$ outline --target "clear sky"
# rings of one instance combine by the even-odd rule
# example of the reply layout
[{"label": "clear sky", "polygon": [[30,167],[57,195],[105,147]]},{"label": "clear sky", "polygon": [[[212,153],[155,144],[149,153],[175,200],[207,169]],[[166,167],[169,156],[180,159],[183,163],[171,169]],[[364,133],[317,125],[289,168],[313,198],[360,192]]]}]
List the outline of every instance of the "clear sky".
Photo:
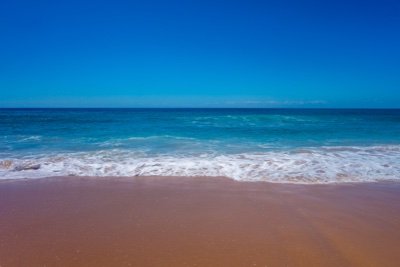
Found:
[{"label": "clear sky", "polygon": [[400,0],[326,1],[217,1],[146,1],[97,1],[23,1],[13,0],[0,3],[0,107],[292,107],[400,107]]}]

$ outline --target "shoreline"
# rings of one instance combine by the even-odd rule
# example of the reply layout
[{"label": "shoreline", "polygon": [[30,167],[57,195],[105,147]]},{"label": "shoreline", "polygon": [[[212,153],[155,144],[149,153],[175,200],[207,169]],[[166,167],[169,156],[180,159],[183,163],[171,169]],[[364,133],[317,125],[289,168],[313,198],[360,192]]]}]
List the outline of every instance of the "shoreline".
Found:
[{"label": "shoreline", "polygon": [[55,180],[69,180],[67,179],[76,180],[97,180],[101,181],[105,180],[116,181],[132,181],[144,179],[148,179],[152,180],[157,179],[195,180],[199,179],[206,180],[214,180],[212,179],[221,180],[228,180],[235,183],[254,184],[288,185],[299,186],[330,186],[353,185],[382,184],[400,184],[400,180],[396,179],[390,179],[350,181],[346,181],[318,182],[316,181],[312,182],[286,181],[260,180],[238,180],[234,178],[226,176],[177,176],[165,175],[125,176],[98,176],[76,175],[65,176],[64,174],[60,176],[55,176],[37,177],[31,178],[27,177],[23,178],[0,178],[0,184],[4,182],[26,182],[36,180],[48,181]]},{"label": "shoreline", "polygon": [[224,266],[396,266],[400,260],[398,249],[400,245],[400,183],[388,182],[325,184],[284,184],[264,182],[243,182],[221,177],[111,177],[86,177],[73,176],[0,181],[0,266]]}]

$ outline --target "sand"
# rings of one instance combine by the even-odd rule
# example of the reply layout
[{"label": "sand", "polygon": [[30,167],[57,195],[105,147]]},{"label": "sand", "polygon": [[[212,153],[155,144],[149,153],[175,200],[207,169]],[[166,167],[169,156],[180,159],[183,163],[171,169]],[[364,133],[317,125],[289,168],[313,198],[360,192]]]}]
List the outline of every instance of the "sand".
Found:
[{"label": "sand", "polygon": [[362,266],[400,266],[400,183],[376,183],[333,185],[302,185],[238,182],[224,178],[179,178],[169,177],[113,178],[66,177],[0,182],[0,266],[158,266]]}]

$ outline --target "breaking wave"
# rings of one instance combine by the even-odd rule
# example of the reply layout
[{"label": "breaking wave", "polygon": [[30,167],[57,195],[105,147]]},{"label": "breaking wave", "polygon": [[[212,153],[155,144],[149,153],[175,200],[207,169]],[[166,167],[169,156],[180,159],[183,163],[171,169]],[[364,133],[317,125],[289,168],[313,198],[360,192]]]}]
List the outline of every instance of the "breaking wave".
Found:
[{"label": "breaking wave", "polygon": [[261,181],[285,183],[331,183],[354,182],[367,182],[387,180],[400,180],[400,145],[386,145],[384,146],[338,146],[295,149],[276,151],[228,154],[214,153],[204,153],[185,155],[181,153],[148,154],[144,151],[137,151],[118,149],[110,149],[88,152],[63,153],[28,156],[17,158],[4,158],[0,160],[0,179],[37,178],[55,176],[150,176],[154,175],[167,176],[225,176],[240,181]]}]

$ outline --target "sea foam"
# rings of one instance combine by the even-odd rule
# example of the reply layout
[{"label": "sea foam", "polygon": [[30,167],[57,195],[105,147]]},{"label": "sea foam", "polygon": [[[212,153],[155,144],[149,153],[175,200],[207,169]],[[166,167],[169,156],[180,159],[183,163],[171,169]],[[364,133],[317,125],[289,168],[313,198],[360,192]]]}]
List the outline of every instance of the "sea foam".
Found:
[{"label": "sea foam", "polygon": [[[35,178],[54,176],[150,176],[154,175],[167,176],[225,176],[240,181],[262,181],[284,183],[331,183],[354,182],[367,182],[387,180],[400,180],[400,146],[396,145],[379,146],[323,147],[295,149],[280,151],[229,154],[207,153],[201,153],[197,155],[169,154],[153,154],[149,155],[144,152],[118,149],[101,150],[97,151],[38,155],[27,157],[2,159],[8,164],[0,164],[0,179]],[[24,168],[19,166],[37,166],[34,168]]]}]

